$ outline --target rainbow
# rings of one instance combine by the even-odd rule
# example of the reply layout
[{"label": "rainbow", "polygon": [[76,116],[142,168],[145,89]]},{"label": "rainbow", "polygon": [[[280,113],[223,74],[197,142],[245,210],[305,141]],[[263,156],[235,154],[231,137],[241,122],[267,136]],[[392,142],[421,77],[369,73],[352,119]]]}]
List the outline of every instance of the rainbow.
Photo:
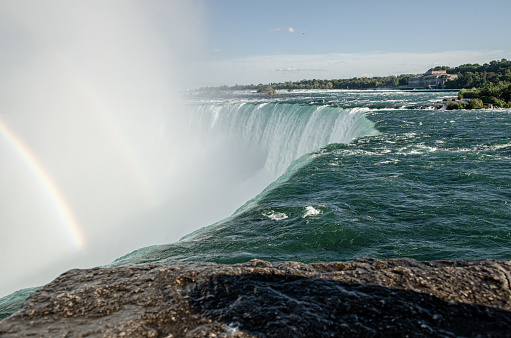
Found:
[{"label": "rainbow", "polygon": [[[124,168],[133,177],[133,181],[140,190],[139,194],[145,198],[145,207],[150,210],[157,207],[161,204],[161,197],[158,193],[157,185],[151,177],[150,169],[134,150],[133,143],[137,140],[132,140],[115,119],[112,113],[113,107],[108,105],[104,98],[100,95],[90,80],[90,74],[83,72],[70,57],[51,44],[52,36],[47,32],[39,30],[36,22],[30,20],[30,15],[25,15],[25,8],[16,2],[9,2],[4,4],[8,12],[17,24],[16,26],[24,31],[27,37],[35,41],[38,45],[47,46],[43,51],[49,53],[53,62],[58,65],[58,72],[59,80],[68,86],[86,102],[90,108],[87,114],[96,120],[97,126],[109,136],[109,140],[116,149],[126,164]],[[33,174],[34,178],[44,191],[52,208],[57,214],[70,242],[76,247],[84,250],[86,243],[82,228],[58,186],[42,164],[35,155],[0,117],[0,142],[4,140],[8,145],[20,158]]]},{"label": "rainbow", "polygon": [[47,194],[49,199],[60,218],[70,241],[79,249],[83,250],[85,247],[85,239],[78,222],[67,202],[50,175],[47,172],[43,166],[29,148],[12,132],[0,117],[0,135],[6,142],[28,167],[34,176],[35,180],[41,184],[43,189]]}]

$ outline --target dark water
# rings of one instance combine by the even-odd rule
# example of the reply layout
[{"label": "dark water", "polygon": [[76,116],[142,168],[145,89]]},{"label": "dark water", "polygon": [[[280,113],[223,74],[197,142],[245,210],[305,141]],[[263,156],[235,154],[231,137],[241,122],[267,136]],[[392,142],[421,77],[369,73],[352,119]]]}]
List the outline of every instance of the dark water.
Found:
[{"label": "dark water", "polygon": [[[237,137],[262,146],[270,156],[265,166],[277,171],[286,166],[281,175],[264,192],[242,207],[230,218],[186,237],[178,243],[141,249],[118,260],[114,264],[185,261],[213,261],[223,263],[243,262],[255,258],[273,261],[292,260],[307,262],[348,260],[361,257],[410,257],[421,260],[494,258],[510,260],[511,228],[511,165],[511,110],[495,110],[457,111],[406,109],[434,103],[444,98],[453,97],[455,93],[385,92],[339,92],[291,93],[264,100],[245,93],[236,98],[223,98],[214,103],[198,103],[203,112],[215,104],[216,124],[222,124],[223,113],[231,122],[243,116],[245,123],[236,121],[235,126],[244,125],[245,135],[240,137],[231,125],[226,131]],[[265,115],[272,127],[273,138],[265,146],[264,128],[258,128],[256,121]],[[299,159],[292,163],[287,158],[290,152]],[[312,145],[297,151],[292,145]]]},{"label": "dark water", "polygon": [[256,166],[276,179],[263,192],[244,204],[230,217],[187,236],[177,243],[143,248],[118,259],[112,265],[139,264],[149,262],[210,261],[225,263],[244,262],[254,258],[275,261],[292,260],[306,262],[349,260],[364,257],[410,257],[420,260],[493,258],[498,259],[511,259],[511,209],[509,204],[511,197],[511,109],[462,111],[424,110],[417,107],[433,104],[442,99],[455,97],[457,93],[441,92],[356,91],[286,92],[271,98],[247,92],[218,93],[213,97],[196,96],[191,98],[190,127],[202,134],[205,139],[222,135],[257,155]]}]

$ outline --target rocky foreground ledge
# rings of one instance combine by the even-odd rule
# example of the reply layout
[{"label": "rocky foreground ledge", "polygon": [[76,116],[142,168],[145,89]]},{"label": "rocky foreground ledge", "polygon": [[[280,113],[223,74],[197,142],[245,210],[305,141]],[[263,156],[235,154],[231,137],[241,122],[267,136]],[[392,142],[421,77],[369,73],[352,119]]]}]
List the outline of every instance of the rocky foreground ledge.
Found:
[{"label": "rocky foreground ledge", "polygon": [[244,264],[224,265],[209,263],[188,263],[74,270],[65,273],[29,297],[20,311],[0,322],[0,337],[34,336],[53,337],[113,336],[122,337],[280,337],[364,336],[476,336],[511,337],[511,261],[479,260],[421,262],[410,259],[361,259],[349,262],[308,264],[292,262],[272,263],[256,260]]}]

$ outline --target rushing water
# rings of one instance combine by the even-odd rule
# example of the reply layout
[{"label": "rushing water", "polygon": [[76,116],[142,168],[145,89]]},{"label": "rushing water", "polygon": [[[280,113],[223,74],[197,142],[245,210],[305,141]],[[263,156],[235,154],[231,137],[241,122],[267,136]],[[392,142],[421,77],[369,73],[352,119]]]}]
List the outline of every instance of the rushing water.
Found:
[{"label": "rushing water", "polygon": [[[268,97],[249,92],[217,93],[213,98],[195,95],[190,98],[188,127],[205,141],[220,137],[248,152],[242,159],[254,157],[254,166],[271,177],[264,191],[249,201],[243,201],[232,216],[188,235],[176,243],[142,248],[116,260],[112,265],[140,264],[150,262],[211,261],[223,263],[243,262],[255,258],[273,261],[292,260],[307,262],[348,260],[363,257],[410,257],[420,260],[493,258],[498,259],[511,259],[509,248],[511,241],[511,136],[511,109],[446,111],[417,109],[457,95],[451,92],[356,91],[302,91]],[[241,161],[230,165],[247,165]]]},{"label": "rushing water", "polygon": [[229,218],[192,234],[177,243],[141,249],[117,260],[114,264],[185,261],[241,262],[256,258],[274,261],[295,260],[306,262],[344,260],[362,257],[412,257],[420,260],[478,258],[510,259],[511,255],[508,249],[511,238],[511,210],[508,203],[511,196],[511,173],[510,169],[511,141],[509,134],[511,120],[510,109],[459,111],[407,109],[431,104],[457,94],[450,93],[372,91],[331,91],[282,94],[270,99],[240,92],[237,97],[217,97],[215,102],[198,102],[196,108],[202,119],[193,118],[210,129],[219,128],[232,137],[234,142],[247,142],[260,148],[267,154],[265,167],[277,174],[279,178]]}]

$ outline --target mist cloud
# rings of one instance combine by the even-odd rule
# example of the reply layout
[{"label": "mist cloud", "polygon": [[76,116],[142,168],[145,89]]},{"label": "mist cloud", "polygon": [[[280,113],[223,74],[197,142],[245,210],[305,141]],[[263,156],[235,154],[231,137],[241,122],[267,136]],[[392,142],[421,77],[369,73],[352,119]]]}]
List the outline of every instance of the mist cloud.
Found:
[{"label": "mist cloud", "polygon": [[201,4],[193,1],[155,1],[144,3],[137,1],[48,1],[40,2],[18,0],[0,2],[0,42],[4,51],[0,57],[0,118],[14,135],[19,138],[49,175],[83,228],[85,252],[73,246],[65,235],[67,225],[60,220],[43,187],[31,173],[29,166],[5,138],[0,136],[0,158],[2,165],[0,200],[0,222],[2,229],[0,244],[2,278],[0,282],[0,296],[20,288],[43,284],[69,268],[105,264],[129,251],[172,236],[172,225],[151,235],[143,231],[144,224],[132,224],[130,233],[125,231],[125,225],[140,215],[159,208],[166,201],[177,152],[178,139],[185,137],[177,126],[181,123],[180,92],[195,76],[195,62],[201,47]]}]

